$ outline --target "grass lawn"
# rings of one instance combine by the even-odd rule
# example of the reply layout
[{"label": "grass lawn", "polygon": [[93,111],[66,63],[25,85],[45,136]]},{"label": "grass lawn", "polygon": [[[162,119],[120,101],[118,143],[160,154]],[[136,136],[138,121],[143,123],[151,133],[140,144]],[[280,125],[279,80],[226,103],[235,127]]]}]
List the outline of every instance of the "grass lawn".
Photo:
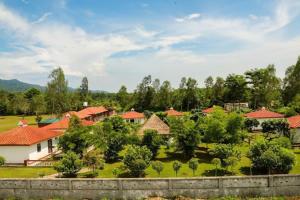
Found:
[{"label": "grass lawn", "polygon": [[[23,119],[23,116],[0,116],[0,135],[1,133],[1,132],[12,129],[13,128],[17,127],[18,122]],[[29,124],[30,125],[36,125],[36,121],[35,120],[36,116],[25,116],[24,118]],[[43,119],[48,118],[46,117],[50,117],[46,115],[42,115]]]},{"label": "grass lawn", "polygon": [[57,173],[53,168],[49,167],[0,167],[0,178],[38,178],[40,174],[48,175]]},{"label": "grass lawn", "polygon": [[[150,165],[146,170],[146,177],[171,177],[175,177],[175,173],[172,166],[175,160],[182,162],[182,167],[178,173],[178,177],[193,177],[193,172],[188,166],[188,159],[186,159],[179,153],[174,152],[174,149],[166,149],[166,147],[162,146],[155,160],[158,160],[164,163],[163,164],[164,168],[160,175],[158,176],[157,172],[153,170]],[[211,164],[212,157],[207,153],[207,149],[206,144],[202,144],[196,152],[196,155],[199,160],[198,170],[195,172],[195,176],[215,176],[215,166]],[[238,175],[242,176],[244,175],[248,175],[250,171],[250,160],[246,157],[249,147],[248,143],[244,143],[239,147],[242,153],[241,161],[233,168],[233,174],[227,173],[226,175]],[[121,166],[123,162],[116,162],[114,163],[106,163],[103,170],[99,170],[99,178],[110,178],[115,176],[111,173],[113,169]],[[296,157],[296,164],[289,174],[300,174],[300,149],[294,150]],[[212,148],[214,144],[209,144],[207,148]],[[224,175],[224,171],[223,170],[223,174],[219,169],[218,174]],[[129,174],[121,174],[120,177],[126,176]],[[123,150],[120,154],[121,158],[124,154]],[[230,171],[232,169],[227,169]]]}]

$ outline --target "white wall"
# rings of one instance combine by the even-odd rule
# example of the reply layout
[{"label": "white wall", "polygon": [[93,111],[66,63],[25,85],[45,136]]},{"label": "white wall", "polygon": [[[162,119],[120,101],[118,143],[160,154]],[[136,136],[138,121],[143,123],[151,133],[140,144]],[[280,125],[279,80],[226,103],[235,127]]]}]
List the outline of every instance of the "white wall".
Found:
[{"label": "white wall", "polygon": [[264,121],[282,119],[284,118],[263,118],[261,119],[257,119],[259,123],[258,127],[256,127],[252,130],[262,130],[262,126],[261,125]]},{"label": "white wall", "polygon": [[0,156],[3,156],[5,159],[7,164],[8,163],[24,163],[24,160],[29,159],[29,146],[0,146]]},{"label": "white wall", "polygon": [[[133,123],[143,124],[145,121],[145,119],[143,118],[137,118],[139,119],[134,119],[134,122]],[[125,120],[126,122],[131,123],[131,121],[132,120],[129,119]]]},{"label": "white wall", "polygon": [[295,129],[295,134],[293,140],[294,143],[300,143],[300,128],[296,128],[298,129]]},{"label": "white wall", "polygon": [[[48,140],[47,140],[40,143],[41,145],[41,151],[37,153],[37,144],[34,144],[30,146],[0,146],[0,156],[4,157],[6,161],[6,163],[24,163],[24,160],[37,160],[42,158],[48,155]],[[55,147],[57,146],[58,140],[58,139],[53,138],[52,141],[53,147],[54,145],[53,151],[55,151]]]}]

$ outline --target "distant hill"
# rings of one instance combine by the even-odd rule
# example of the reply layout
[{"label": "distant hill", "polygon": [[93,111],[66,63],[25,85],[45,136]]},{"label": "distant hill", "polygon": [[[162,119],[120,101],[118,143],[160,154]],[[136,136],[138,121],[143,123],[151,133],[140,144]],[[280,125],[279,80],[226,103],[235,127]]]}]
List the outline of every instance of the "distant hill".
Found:
[{"label": "distant hill", "polygon": [[45,90],[45,87],[39,85],[26,83],[18,80],[17,79],[13,79],[9,80],[0,79],[0,90],[6,90],[12,92],[21,92],[26,90],[30,88],[35,88],[41,90]]},{"label": "distant hill", "polygon": [[[12,92],[21,92],[25,91],[30,88],[34,88],[38,89],[42,91],[43,91],[47,88],[44,86],[39,85],[35,84],[32,84],[23,82],[16,79],[7,80],[1,79],[0,80],[0,90],[4,90]],[[108,93],[108,92],[100,90],[93,90],[90,92],[95,93]],[[69,87],[70,92],[71,91],[73,91],[76,89]]]}]

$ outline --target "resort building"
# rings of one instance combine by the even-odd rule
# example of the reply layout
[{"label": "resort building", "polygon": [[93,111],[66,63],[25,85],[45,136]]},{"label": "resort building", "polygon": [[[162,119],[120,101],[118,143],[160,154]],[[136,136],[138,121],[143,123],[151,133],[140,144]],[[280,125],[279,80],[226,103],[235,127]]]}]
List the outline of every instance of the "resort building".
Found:
[{"label": "resort building", "polygon": [[145,121],[145,117],[143,113],[136,112],[132,107],[131,111],[123,113],[121,116],[126,122],[135,123],[143,124]]},{"label": "resort building", "polygon": [[83,119],[96,122],[99,121],[100,121],[114,114],[114,111],[110,109],[106,109],[105,107],[101,106],[97,107],[88,107],[82,110],[75,113],[75,115],[79,117],[81,119]]},{"label": "resort building", "polygon": [[55,152],[56,150],[56,146],[58,142],[58,137],[64,133],[60,132],[24,125],[26,126],[20,126],[0,134],[0,155],[4,157],[7,164],[24,164],[28,160],[39,160]]},{"label": "resort building", "polygon": [[168,110],[164,112],[168,115],[166,116],[172,117],[170,116],[176,117],[180,117],[184,115],[182,112],[177,111],[172,108],[174,107],[172,107]]},{"label": "resort building", "polygon": [[261,124],[265,121],[275,119],[284,119],[284,115],[282,114],[281,114],[267,110],[265,107],[262,107],[262,108],[256,111],[248,113],[244,115],[246,118],[250,118],[257,119],[259,122],[259,126],[254,129],[255,130],[260,130],[262,129]]},{"label": "resort building", "polygon": [[138,132],[139,135],[144,135],[144,131],[147,130],[155,130],[161,135],[169,135],[170,133],[170,129],[168,125],[162,121],[159,117],[154,114],[145,122],[145,123]]},{"label": "resort building", "polygon": [[295,143],[300,144],[300,115],[296,115],[298,116],[294,116],[287,118],[288,121],[291,129],[295,131],[295,135],[293,135],[293,143]]}]

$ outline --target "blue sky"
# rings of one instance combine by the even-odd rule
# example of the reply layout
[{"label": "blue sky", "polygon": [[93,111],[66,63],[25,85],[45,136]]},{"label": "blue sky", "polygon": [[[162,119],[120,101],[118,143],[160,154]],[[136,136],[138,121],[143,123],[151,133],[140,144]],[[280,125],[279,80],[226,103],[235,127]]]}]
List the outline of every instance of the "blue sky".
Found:
[{"label": "blue sky", "polygon": [[0,0],[0,78],[7,79],[17,78],[23,81],[45,85],[48,80],[47,77],[51,70],[58,66],[63,68],[68,78],[70,86],[78,87],[83,76],[87,76],[89,80],[91,89],[117,91],[123,83],[129,90],[133,90],[143,77],[149,74],[161,80],[170,80],[173,87],[177,87],[182,76],[192,77],[198,80],[200,87],[208,75],[225,77],[231,73],[239,74],[249,69],[257,67],[264,67],[270,64],[275,64],[278,75],[282,77],[287,66],[294,64],[300,53],[300,0],[217,0],[213,1],[205,0],[66,0],[43,1],[39,0]]}]

